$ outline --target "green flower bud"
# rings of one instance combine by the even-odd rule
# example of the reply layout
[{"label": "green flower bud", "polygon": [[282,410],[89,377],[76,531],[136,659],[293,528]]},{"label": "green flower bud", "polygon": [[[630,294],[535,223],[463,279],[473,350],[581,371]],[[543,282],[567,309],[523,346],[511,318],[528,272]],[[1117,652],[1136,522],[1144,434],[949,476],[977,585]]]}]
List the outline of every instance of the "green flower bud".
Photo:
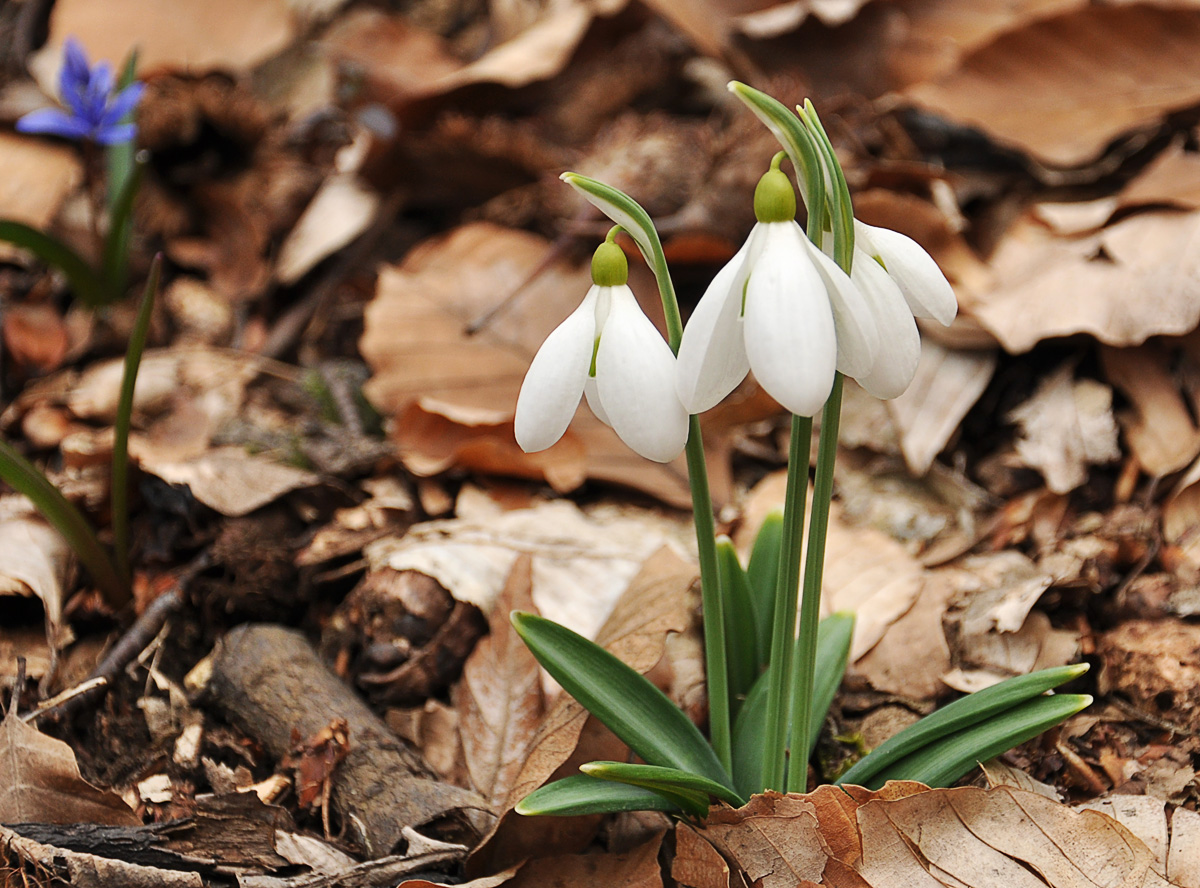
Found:
[{"label": "green flower bud", "polygon": [[791,221],[795,219],[797,207],[794,189],[787,175],[773,165],[772,169],[763,175],[756,187],[754,198],[754,209],[757,221],[763,223]]},{"label": "green flower bud", "polygon": [[610,240],[606,240],[596,250],[593,256],[591,269],[593,282],[596,286],[607,287],[626,285],[628,278],[628,263],[624,251],[617,245]]}]

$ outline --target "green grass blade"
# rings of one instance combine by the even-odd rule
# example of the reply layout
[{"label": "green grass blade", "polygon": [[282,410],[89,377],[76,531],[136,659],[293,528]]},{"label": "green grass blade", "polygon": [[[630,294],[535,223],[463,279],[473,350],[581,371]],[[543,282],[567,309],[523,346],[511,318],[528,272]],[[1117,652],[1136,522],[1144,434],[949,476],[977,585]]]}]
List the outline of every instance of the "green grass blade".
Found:
[{"label": "green grass blade", "polygon": [[0,219],[0,240],[7,241],[27,250],[46,263],[62,272],[75,295],[90,307],[98,307],[106,304],[105,284],[83,257],[61,240],[23,223],[7,219]]},{"label": "green grass blade", "polygon": [[818,628],[815,677],[813,691],[813,704],[811,708],[806,760],[811,756],[829,709],[840,686],[846,670],[855,621],[854,613],[839,612],[822,619]]},{"label": "green grass blade", "polygon": [[769,688],[769,673],[764,672],[752,686],[745,699],[733,726],[732,739],[732,764],[735,788],[742,795],[746,797],[763,792],[766,788],[764,731]]},{"label": "green grass blade", "polygon": [[613,813],[631,811],[656,810],[679,814],[681,806],[655,792],[636,786],[580,775],[564,778],[537,789],[515,806],[517,813],[528,816],[551,815],[565,816]]},{"label": "green grass blade", "polygon": [[743,700],[759,674],[759,654],[757,648],[757,634],[749,581],[730,539],[724,536],[717,539],[718,568],[722,592],[721,598],[724,613],[729,685],[730,711],[735,718]]},{"label": "green grass blade", "polygon": [[863,758],[837,780],[839,784],[873,785],[872,778],[900,760],[935,741],[983,722],[1084,674],[1089,668],[1086,663],[1042,670],[1028,675],[1011,678],[991,687],[960,699],[942,708],[898,733]]},{"label": "green grass blade", "polygon": [[1093,699],[1090,695],[1057,694],[1037,697],[996,715],[982,723],[943,738],[920,749],[873,776],[865,786],[876,790],[889,780],[916,780],[932,787],[948,787],[979,764],[1035,737],[1090,705]]},{"label": "green grass blade", "polygon": [[772,635],[772,623],[775,607],[775,596],[779,571],[780,550],[782,545],[784,516],[782,510],[773,510],[765,519],[755,539],[746,571],[750,584],[760,660],[759,669],[765,668],[769,659]]},{"label": "green grass blade", "polygon": [[666,796],[673,794],[689,797],[700,795],[707,811],[709,797],[714,797],[739,808],[746,803],[745,799],[729,788],[703,777],[674,769],[649,765],[599,761],[583,765],[580,769],[584,774],[598,778],[647,788]]},{"label": "green grass blade", "polygon": [[130,588],[120,578],[108,554],[100,543],[94,531],[82,514],[36,467],[22,456],[5,441],[0,440],[0,478],[20,493],[28,497],[43,516],[67,541],[90,575],[93,581],[111,607],[118,610],[131,599]]},{"label": "green grass blade", "polygon": [[115,568],[119,577],[128,583],[130,578],[130,555],[128,489],[128,444],[136,380],[148,335],[155,300],[160,282],[162,258],[160,253],[154,258],[125,356],[124,370],[114,428],[114,445],[112,457],[111,486],[112,520],[114,540]]},{"label": "green grass blade", "polygon": [[515,611],[510,618],[514,627],[534,656],[559,684],[646,762],[700,775],[731,788],[733,783],[713,750],[693,723],[652,683],[603,648],[568,629],[542,617]]}]

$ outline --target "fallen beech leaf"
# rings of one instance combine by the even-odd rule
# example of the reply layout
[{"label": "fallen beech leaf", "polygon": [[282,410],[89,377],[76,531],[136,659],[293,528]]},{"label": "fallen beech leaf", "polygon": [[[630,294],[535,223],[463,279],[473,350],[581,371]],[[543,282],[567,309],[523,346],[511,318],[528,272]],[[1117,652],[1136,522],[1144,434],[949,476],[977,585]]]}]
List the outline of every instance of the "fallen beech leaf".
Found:
[{"label": "fallen beech leaf", "polygon": [[322,260],[348,244],[369,227],[380,205],[380,195],[365,186],[353,172],[340,172],[327,177],[280,248],[276,272],[276,279],[284,286],[293,284]]},{"label": "fallen beech leaf", "polygon": [[969,56],[957,69],[933,82],[911,86],[905,94],[928,110],[982,129],[997,139],[1027,151],[1045,163],[1062,167],[1082,165],[1095,159],[1109,143],[1123,134],[1155,126],[1165,114],[1200,102],[1200,61],[1193,49],[1200,38],[1200,15],[1192,8],[1165,9],[1148,4],[1091,5],[1005,33]]},{"label": "fallen beech leaf", "polygon": [[1112,384],[1126,395],[1132,408],[1117,416],[1124,428],[1127,443],[1143,469],[1152,476],[1160,477],[1181,470],[1200,455],[1200,433],[1170,366],[1170,355],[1158,344],[1147,344],[1136,348],[1117,349],[1102,346],[1100,353],[1105,375]]},{"label": "fallen beech leaf", "polygon": [[1186,149],[1182,139],[1174,142],[1162,152],[1123,188],[1116,195],[1118,207],[1131,207],[1149,205],[1169,205],[1191,210],[1200,209],[1200,154]]},{"label": "fallen beech leaf", "polygon": [[68,744],[45,735],[23,722],[11,706],[0,727],[0,823],[96,823],[120,826],[140,825],[141,821],[118,795],[93,787],[82,779],[73,751]]},{"label": "fallen beech leaf", "polygon": [[1177,619],[1164,618],[1156,620],[1134,620],[1123,623],[1098,637],[1096,652],[1102,662],[1097,684],[1102,694],[1117,692],[1137,707],[1161,718],[1194,730],[1200,729],[1200,665],[1194,653],[1200,648],[1200,627]]},{"label": "fallen beech leaf", "polygon": [[937,455],[944,449],[965,416],[981,395],[990,381],[995,370],[997,359],[995,351],[957,351],[948,349],[931,340],[922,342],[921,355],[913,381],[899,398],[885,402],[891,417],[900,435],[900,446],[907,465],[913,473],[921,475],[928,471]]},{"label": "fallen beech leaf", "polygon": [[825,868],[827,854],[820,837],[815,807],[808,799],[794,794],[784,795],[769,791],[753,797],[747,805],[739,809],[721,808],[711,812],[700,833],[745,873],[750,882],[763,888],[792,888],[806,881],[819,883]]},{"label": "fallen beech leaf", "polygon": [[603,886],[607,888],[661,888],[663,883],[658,859],[663,833],[658,833],[652,839],[625,853],[597,853],[568,855],[536,859],[526,863],[508,884],[516,888],[574,888],[585,885]]},{"label": "fallen beech leaf", "polygon": [[1022,433],[1016,444],[1016,454],[1022,463],[1041,472],[1049,489],[1055,493],[1068,493],[1086,482],[1089,465],[1112,463],[1120,458],[1117,427],[1112,412],[1112,391],[1108,386],[1091,379],[1074,380],[1074,365],[1068,362],[1043,380],[1032,398],[1010,412],[1009,420],[1018,424]]},{"label": "fallen beech leaf", "polygon": [[294,490],[315,485],[319,479],[313,473],[276,462],[264,457],[252,456],[239,447],[221,447],[185,461],[175,462],[143,461],[143,469],[170,484],[185,484],[195,498],[226,517],[244,516]]},{"label": "fallen beech leaf", "polygon": [[1137,213],[1091,235],[1061,238],[1028,217],[1018,222],[1004,237],[991,260],[995,286],[978,292],[960,291],[960,303],[1011,353],[1023,353],[1044,339],[1086,333],[1107,344],[1117,346],[1139,345],[1152,335],[1188,333],[1200,322],[1200,212],[1160,212]]},{"label": "fallen beech leaf", "polygon": [[12,515],[0,521],[0,596],[11,595],[34,596],[41,600],[44,607],[47,639],[53,649],[60,649],[70,638],[64,634],[63,615],[64,596],[73,564],[73,556],[67,541],[39,515],[30,513]]},{"label": "fallen beech leaf", "polygon": [[[519,389],[534,353],[557,324],[576,308],[591,284],[589,268],[559,260],[541,269],[551,250],[550,243],[532,234],[476,222],[414,248],[401,265],[381,272],[375,298],[367,308],[361,352],[375,373],[363,390],[381,412],[417,423],[396,422],[395,432],[403,460],[421,474],[447,469],[446,453],[453,454],[470,468],[522,477],[544,477],[562,491],[590,476],[635,487],[676,505],[689,503],[683,457],[666,466],[639,458],[583,406],[561,442],[539,454],[523,455],[512,439],[511,422]],[[467,332],[471,324],[491,312],[516,287],[519,296],[500,310],[478,334]],[[657,298],[641,302],[652,318],[662,317]],[[413,404],[419,405],[420,415],[409,413]],[[653,286],[634,288],[654,293]]]},{"label": "fallen beech leaf", "polygon": [[[0,136],[0,166],[6,171],[0,186],[0,218],[18,221],[43,230],[49,228],[64,200],[79,183],[82,177],[82,166],[72,151],[64,146],[50,144],[43,139],[2,132]],[[4,241],[0,246],[0,258],[11,259],[23,251]]]},{"label": "fallen beech leaf", "polygon": [[3,333],[4,343],[13,360],[21,367],[32,367],[43,372],[55,370],[61,366],[69,348],[69,334],[63,318],[53,306],[42,304],[18,304],[8,308],[3,315]]},{"label": "fallen beech leaf", "polygon": [[1077,811],[1094,811],[1104,814],[1123,825],[1140,840],[1154,856],[1153,869],[1161,876],[1166,876],[1167,855],[1169,844],[1165,804],[1162,800],[1149,796],[1115,796],[1109,798],[1095,800],[1074,806]]},{"label": "fallen beech leaf", "polygon": [[727,888],[730,884],[730,869],[728,864],[717,850],[686,823],[679,823],[676,827],[676,847],[671,866],[671,876],[678,884],[687,888]]},{"label": "fallen beech leaf", "polygon": [[1200,814],[1185,808],[1180,807],[1173,810],[1171,821],[1171,841],[1167,859],[1167,877],[1171,884],[1191,888],[1200,885]]},{"label": "fallen beech leaf", "polygon": [[170,4],[156,3],[148,4],[138,0],[108,0],[99,6],[86,0],[65,0],[55,4],[50,16],[50,38],[30,66],[48,94],[58,94],[53,88],[65,38],[71,36],[83,43],[92,60],[107,60],[118,70],[133,49],[138,51],[138,75],[164,70],[195,75],[214,70],[245,70],[289,45],[298,32],[286,0],[174,0]]},{"label": "fallen beech leaf", "polygon": [[471,786],[494,806],[500,806],[507,799],[511,785],[525,762],[535,733],[544,714],[545,704],[537,661],[521,641],[508,619],[512,610],[534,612],[530,556],[522,555],[516,561],[504,588],[496,600],[489,621],[489,634],[479,642],[463,666],[462,677],[454,689],[453,699],[459,718],[460,735]]}]

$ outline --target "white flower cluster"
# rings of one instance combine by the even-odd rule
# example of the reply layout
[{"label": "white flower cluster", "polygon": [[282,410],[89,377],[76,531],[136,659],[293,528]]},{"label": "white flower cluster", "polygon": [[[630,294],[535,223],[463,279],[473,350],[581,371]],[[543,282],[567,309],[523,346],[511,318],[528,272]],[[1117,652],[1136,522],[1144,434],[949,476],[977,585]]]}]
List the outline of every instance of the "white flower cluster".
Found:
[{"label": "white flower cluster", "polygon": [[950,324],[958,311],[954,292],[933,259],[913,240],[897,232],[854,222],[855,245],[850,275],[808,239],[795,220],[795,194],[777,158],[755,192],[757,223],[742,248],[717,274],[696,307],[681,339],[677,358],[642,311],[628,287],[624,254],[610,239],[598,249],[593,264],[593,286],[578,309],[549,336],[533,360],[518,399],[515,424],[518,444],[528,452],[548,448],[562,436],[584,394],[593,412],[641,456],[665,463],[681,453],[688,436],[688,416],[714,407],[752,371],[763,389],[791,412],[804,416],[817,414],[829,396],[836,371],[856,379],[870,394],[886,399],[898,397],[913,380],[921,345],[914,315]]}]

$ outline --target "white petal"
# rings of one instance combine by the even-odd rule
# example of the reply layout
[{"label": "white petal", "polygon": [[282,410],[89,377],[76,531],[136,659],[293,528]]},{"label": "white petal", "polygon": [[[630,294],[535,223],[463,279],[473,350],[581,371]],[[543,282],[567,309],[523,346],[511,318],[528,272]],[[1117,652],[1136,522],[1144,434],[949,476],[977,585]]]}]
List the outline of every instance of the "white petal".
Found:
[{"label": "white petal", "polygon": [[610,313],[601,335],[596,367],[596,381],[599,398],[614,430],[629,447],[644,457],[660,462],[668,462],[680,454],[688,438],[688,415],[677,394],[675,358],[666,342],[642,311],[628,287],[613,287]]},{"label": "white petal", "polygon": [[920,353],[920,339],[916,324],[899,288],[879,263],[865,253],[855,248],[851,277],[871,308],[879,331],[879,347],[875,361],[868,373],[855,377],[863,388],[876,397],[886,399],[898,397],[908,386],[914,376]]},{"label": "white petal", "polygon": [[833,318],[824,283],[800,241],[804,234],[782,222],[764,226],[768,231],[762,251],[753,268],[747,288],[744,322],[747,355],[752,369],[763,388],[785,408],[799,415],[812,415],[819,411],[830,393],[836,365],[836,342]]},{"label": "white petal", "polygon": [[518,398],[514,423],[516,440],[525,452],[545,450],[559,440],[569,424],[579,403],[590,368],[595,336],[595,315],[599,287],[592,286],[579,307],[548,336],[535,356],[526,375]]},{"label": "white petal", "polygon": [[870,255],[882,260],[887,271],[897,284],[914,316],[935,319],[945,326],[952,324],[957,312],[957,302],[953,289],[934,260],[922,247],[909,237],[893,230],[870,226],[855,220],[856,241]]},{"label": "white petal", "polygon": [[750,244],[748,240],[738,252],[714,277],[692,314],[684,330],[677,358],[677,384],[679,397],[689,413],[701,413],[715,406],[743,380],[749,371],[740,316],[743,290],[748,275],[747,260]]},{"label": "white petal", "polygon": [[855,377],[868,372],[873,365],[879,346],[880,335],[869,305],[854,283],[833,260],[817,248],[805,237],[803,241],[809,255],[825,283],[833,315],[837,340],[837,369],[845,375]]},{"label": "white petal", "polygon": [[587,403],[589,407],[597,418],[611,428],[612,424],[600,401],[597,385],[595,377],[589,376],[585,382],[584,393]]}]

